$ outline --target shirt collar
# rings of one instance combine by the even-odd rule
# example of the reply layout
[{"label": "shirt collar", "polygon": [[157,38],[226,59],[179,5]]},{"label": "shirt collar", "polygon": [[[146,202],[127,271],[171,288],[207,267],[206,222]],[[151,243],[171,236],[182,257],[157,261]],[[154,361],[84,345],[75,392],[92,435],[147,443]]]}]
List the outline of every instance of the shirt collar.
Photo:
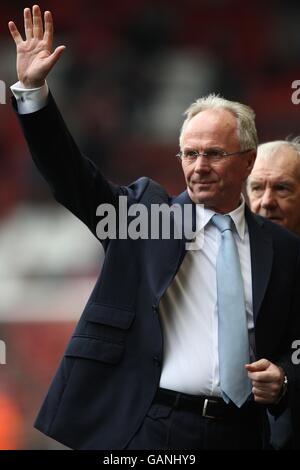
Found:
[{"label": "shirt collar", "polygon": [[[237,232],[240,238],[243,240],[245,235],[245,199],[242,193],[241,195],[240,203],[238,207],[226,215],[230,215],[234,223]],[[196,204],[197,224],[197,229],[200,231],[209,223],[215,212],[207,208],[201,204]]]}]

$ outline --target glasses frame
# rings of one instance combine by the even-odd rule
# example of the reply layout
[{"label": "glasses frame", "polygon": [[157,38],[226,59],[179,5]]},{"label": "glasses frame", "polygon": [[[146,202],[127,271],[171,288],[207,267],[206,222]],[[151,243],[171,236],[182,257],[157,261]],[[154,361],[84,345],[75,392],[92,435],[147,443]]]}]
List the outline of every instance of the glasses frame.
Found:
[{"label": "glasses frame", "polygon": [[[240,151],[232,152],[220,151],[220,158],[217,159],[216,162],[224,159],[231,156],[235,156],[244,154],[254,150],[255,149],[251,148],[249,149]],[[208,159],[210,159],[209,154],[208,156],[207,152],[202,152],[194,151],[195,155],[194,154],[195,158],[194,160],[195,162],[198,157],[208,157]],[[184,161],[185,158],[182,151],[180,151],[180,152],[176,154],[176,158],[181,161]]]}]

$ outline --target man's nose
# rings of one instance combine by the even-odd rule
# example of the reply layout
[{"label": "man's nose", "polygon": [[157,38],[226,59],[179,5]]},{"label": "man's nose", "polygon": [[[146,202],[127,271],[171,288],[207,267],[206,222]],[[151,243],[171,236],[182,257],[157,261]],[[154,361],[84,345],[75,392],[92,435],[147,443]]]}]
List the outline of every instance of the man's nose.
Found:
[{"label": "man's nose", "polygon": [[204,156],[198,156],[195,163],[194,171],[199,172],[203,171],[207,172],[211,170],[211,164],[209,158],[208,158]]},{"label": "man's nose", "polygon": [[265,209],[272,209],[276,207],[277,205],[277,201],[273,191],[270,189],[266,189],[263,194],[261,200],[261,207]]}]

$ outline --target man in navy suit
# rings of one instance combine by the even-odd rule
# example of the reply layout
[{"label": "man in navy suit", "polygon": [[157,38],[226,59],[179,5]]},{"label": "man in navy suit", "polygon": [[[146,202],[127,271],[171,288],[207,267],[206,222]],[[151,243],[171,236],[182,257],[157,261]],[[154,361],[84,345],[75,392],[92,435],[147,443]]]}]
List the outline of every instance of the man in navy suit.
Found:
[{"label": "man in navy suit", "polygon": [[[61,116],[45,81],[47,74],[62,54],[64,45],[52,50],[53,26],[50,11],[44,14],[44,27],[39,6],[24,10],[26,40],[22,39],[13,21],[8,25],[17,47],[17,67],[19,82],[13,86],[14,104],[34,161],[53,191],[55,198],[79,218],[97,235],[101,203],[110,204],[118,213],[120,197],[126,197],[129,210],[139,203],[149,210],[155,204],[192,208],[192,219],[198,230],[195,237],[206,231],[198,250],[187,249],[192,239],[185,233],[180,237],[131,237],[112,236],[102,241],[106,253],[102,271],[67,348],[36,421],[36,427],[53,438],[76,449],[261,449],[268,440],[267,409],[277,417],[290,405],[292,411],[294,447],[300,447],[299,370],[296,346],[300,333],[299,257],[300,241],[284,229],[250,213],[241,194],[242,186],[252,169],[256,155],[257,139],[253,112],[249,107],[212,95],[198,100],[188,108],[180,137],[180,158],[187,185],[187,190],[172,199],[156,181],[143,177],[128,186],[118,186],[106,180],[95,165],[80,153]],[[224,236],[214,222],[216,215],[230,221],[231,246],[239,258],[239,271],[243,289],[243,320],[247,333],[244,340],[249,359],[239,364],[239,356],[228,360],[219,343],[225,339],[220,333],[220,294],[223,286],[217,280],[217,258]],[[220,380],[225,368],[230,371],[233,383],[242,368],[244,381],[250,386],[249,394],[243,402],[237,402],[224,390]],[[240,321],[227,323],[228,333],[234,325],[239,332]],[[240,341],[240,337],[232,337],[236,346]],[[233,268],[230,263],[227,269],[229,277]],[[231,289],[234,294],[238,286],[232,284]]]}]

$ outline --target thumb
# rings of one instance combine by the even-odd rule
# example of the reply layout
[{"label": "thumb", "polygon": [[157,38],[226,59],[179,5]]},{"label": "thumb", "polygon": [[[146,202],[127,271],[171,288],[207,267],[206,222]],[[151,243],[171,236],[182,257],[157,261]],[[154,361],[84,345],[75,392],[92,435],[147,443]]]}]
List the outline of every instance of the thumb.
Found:
[{"label": "thumb", "polygon": [[246,364],[245,367],[248,371],[252,372],[263,371],[267,369],[269,367],[270,363],[271,362],[266,359],[261,359],[257,361],[250,364]]},{"label": "thumb", "polygon": [[66,48],[66,46],[62,45],[64,46],[58,46],[54,51],[46,60],[49,70],[54,66],[59,59],[63,52]]}]

